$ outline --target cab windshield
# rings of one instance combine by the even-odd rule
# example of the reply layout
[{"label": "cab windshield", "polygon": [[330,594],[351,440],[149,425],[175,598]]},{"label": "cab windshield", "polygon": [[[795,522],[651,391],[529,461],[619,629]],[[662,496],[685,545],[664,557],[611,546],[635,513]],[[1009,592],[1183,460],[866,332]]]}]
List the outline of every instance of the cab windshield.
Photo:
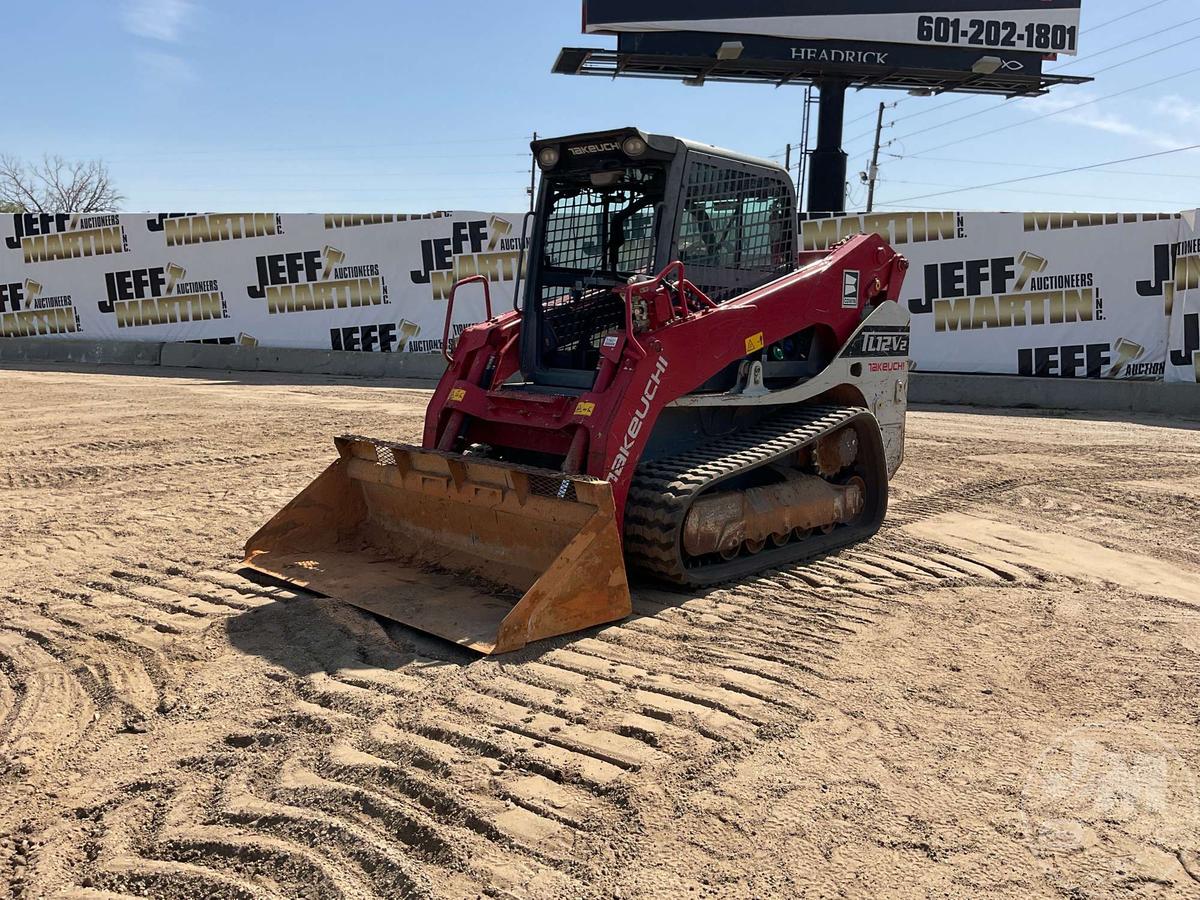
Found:
[{"label": "cab windshield", "polygon": [[543,262],[548,276],[557,273],[585,274],[612,281],[621,280],[637,274],[652,274],[659,212],[665,197],[666,170],[661,168],[627,167],[618,170],[557,176],[550,190],[550,206],[543,248]]}]

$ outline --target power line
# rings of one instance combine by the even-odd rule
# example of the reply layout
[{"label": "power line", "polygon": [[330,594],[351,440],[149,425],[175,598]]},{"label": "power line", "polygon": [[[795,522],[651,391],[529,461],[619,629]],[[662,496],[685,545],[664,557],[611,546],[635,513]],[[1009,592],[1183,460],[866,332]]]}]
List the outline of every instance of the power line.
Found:
[{"label": "power line", "polygon": [[[1200,66],[1189,70],[1086,101],[1019,122],[1010,124],[961,138],[919,151],[908,156],[919,157],[923,155],[1012,129],[1026,126],[1053,117],[1125,95],[1200,72]],[[917,132],[894,139],[901,140],[923,132]]]},{"label": "power line", "polygon": [[1200,144],[1196,144],[1163,151],[1089,165],[1057,170],[1050,172],[994,182],[980,185],[902,198],[893,203],[900,203],[964,192],[999,187],[1068,174],[1099,169],[1121,164],[1171,155],[1200,149]]},{"label": "power line", "polygon": [[1097,25],[1091,26],[1080,33],[1091,33],[1134,16],[1149,9],[1162,5],[1170,0],[1155,0],[1155,1],[1138,8]]},{"label": "power line", "polygon": [[[1199,21],[1199,16],[1177,24],[1092,54],[1081,57],[1056,68],[1047,71],[1051,73],[1079,64],[1118,49],[1123,49],[1128,46]],[[1176,43],[1153,49],[1146,53],[1098,70],[1092,74],[1097,75],[1150,58],[1154,55],[1180,46],[1200,40],[1200,34]],[[893,124],[944,110],[975,98],[969,95],[949,102],[896,119]],[[958,122],[1000,110],[1022,98],[1009,98],[999,105],[982,109],[953,121]],[[949,122],[901,135],[894,140],[901,140],[937,129]]]},{"label": "power line", "polygon": [[[1080,103],[1065,109],[1056,110],[1056,112],[1043,115],[1027,121],[1035,122],[1041,119],[1049,119],[1051,115],[1058,115],[1069,112],[1073,109],[1078,109],[1082,107],[1091,106],[1091,104],[1121,96],[1143,88],[1151,88],[1155,85],[1182,77],[1197,71],[1192,70],[1157,80],[1157,82],[1151,82],[1147,84],[1142,84],[1126,90],[1116,92],[1116,94],[1110,94]],[[1017,98],[1013,97],[1005,101],[998,106],[980,109],[973,113],[962,116],[954,122],[966,121],[968,119],[974,119],[978,116],[996,112],[1007,107],[1009,103],[1015,103]],[[896,138],[893,140],[903,140],[916,137],[920,134],[925,134],[931,131],[935,131],[944,126],[947,122],[941,122],[941,124],[931,126],[927,128],[920,128],[916,131],[911,131]],[[1161,47],[1153,51],[1153,53],[1161,53],[1165,50],[1173,49],[1187,43],[1192,43],[1196,41],[1200,41],[1200,34],[1193,37],[1189,37],[1185,40],[1170,44],[1165,47]],[[1095,73],[1109,72],[1117,68],[1131,64],[1147,58],[1143,55],[1137,58],[1128,60],[1103,68]],[[940,150],[945,146],[952,146],[974,138],[966,138],[947,144],[943,144],[930,148],[929,152]],[[1005,127],[1017,127],[1028,124],[1028,122],[1018,122],[1018,124]],[[990,134],[995,133],[995,131],[990,131],[983,134]],[[954,106],[954,103],[947,103],[946,106]]]},{"label": "power line", "polygon": [[[959,163],[975,166],[988,166],[1050,170],[1055,170],[1054,166],[1006,161],[921,156],[915,158],[919,161],[926,162]],[[1200,180],[1200,174],[1187,174],[1124,170],[1110,170],[1107,174],[1114,174],[1138,177],[1152,177],[1177,179]],[[886,155],[898,160],[910,158],[899,154],[887,153]]]},{"label": "power line", "polygon": [[1188,44],[1200,40],[1200,34],[1178,42],[1155,49],[1148,53],[1138,57],[1120,62],[1095,71],[1091,74],[1097,75],[1117,69],[1127,65],[1142,61],[1156,54]]},{"label": "power line", "polygon": [[[1081,199],[1091,199],[1130,202],[1158,203],[1180,205],[1178,197],[1167,200],[1163,199],[1104,195],[1099,194],[1049,191],[1040,188],[1027,190],[1016,188],[993,188],[997,193],[1024,194],[1033,194]],[[949,184],[902,180],[884,179],[883,184],[901,184],[913,186],[939,187],[952,188],[959,187],[971,189],[967,186]]]},{"label": "power line", "polygon": [[1200,17],[1195,17],[1140,37],[1131,39],[1099,51],[1075,58],[1071,61],[1047,70],[1048,73],[1054,73],[1081,63],[1140,42],[1184,27],[1195,22],[1200,21]]}]

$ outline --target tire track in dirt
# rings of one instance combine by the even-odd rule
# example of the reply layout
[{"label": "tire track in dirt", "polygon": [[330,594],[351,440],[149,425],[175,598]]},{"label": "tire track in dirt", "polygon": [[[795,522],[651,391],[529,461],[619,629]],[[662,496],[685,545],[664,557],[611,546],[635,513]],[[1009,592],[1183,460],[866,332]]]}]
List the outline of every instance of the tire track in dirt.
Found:
[{"label": "tire track in dirt", "polygon": [[219,468],[245,466],[267,462],[294,455],[291,451],[281,450],[263,453],[226,455],[203,458],[172,459],[155,462],[133,462],[126,464],[89,465],[46,468],[31,472],[9,471],[4,473],[6,489],[12,491],[35,490],[50,490],[96,482],[115,484],[134,479],[181,470],[199,470],[208,471]]},{"label": "tire track in dirt", "polygon": [[[616,822],[636,830],[640,801],[628,791],[632,774],[693,768],[759,741],[761,731],[803,717],[842,641],[889,614],[880,592],[892,599],[934,587],[1001,581],[1001,574],[948,553],[939,558],[874,544],[694,598],[639,588],[634,619],[586,636],[563,639],[512,664],[487,661],[461,668],[460,657],[412,656],[396,667],[349,665],[288,680],[293,699],[285,713],[222,737],[207,755],[177,760],[162,780],[182,783],[198,769],[225,773],[218,785],[161,794],[137,841],[97,828],[88,885],[179,898],[201,890],[215,896],[454,896],[434,884],[469,891],[505,884],[537,896],[581,895],[602,869],[582,862],[611,855]],[[114,553],[114,567],[69,598],[75,606],[61,622],[82,626],[90,635],[149,629],[168,640],[198,638],[215,625],[309,601],[297,592],[249,581],[233,570],[205,569],[164,558],[139,560]],[[105,687],[143,718],[165,692],[134,657],[100,668]],[[370,617],[346,610],[359,642],[387,638]],[[690,664],[687,678],[670,672],[681,653]]]},{"label": "tire track in dirt", "polygon": [[[670,847],[684,850],[682,863],[654,853],[663,819],[740,798],[721,794],[739,765],[761,754],[783,792],[796,773],[778,770],[783,736],[811,727],[814,750],[825,732],[846,728],[845,748],[878,736],[874,710],[856,718],[864,669],[844,665],[863,636],[889,631],[898,613],[960,590],[1022,591],[1041,575],[910,537],[902,525],[944,512],[1009,503],[1043,488],[1060,493],[1128,473],[1129,445],[1105,445],[1087,473],[1052,466],[1064,444],[991,442],[989,454],[1034,448],[1048,460],[1027,466],[957,466],[974,440],[947,440],[917,464],[931,476],[901,481],[885,531],[868,544],[694,596],[638,585],[630,620],[485,661],[337,603],[251,580],[236,571],[238,542],[305,483],[331,452],[306,430],[386,432],[328,401],[343,396],[394,434],[397,422],[369,410],[358,387],[306,390],[315,418],[278,414],[277,389],[244,403],[253,390],[238,385],[207,395],[179,394],[204,444],[131,432],[122,418],[119,442],[77,429],[59,447],[0,449],[0,490],[16,536],[0,573],[7,653],[0,653],[0,725],[4,739],[52,726],[81,736],[59,752],[29,760],[41,783],[64,781],[0,823],[26,825],[43,847],[27,878],[45,894],[69,897],[389,897],[608,898],[630,868],[738,864],[751,837],[714,812]],[[773,828],[800,831],[809,823],[771,792],[763,809],[749,812]],[[894,854],[922,854],[905,835],[878,838]],[[56,719],[65,703],[93,710],[87,723]],[[50,673],[36,697],[25,686],[35,669]],[[821,821],[839,841],[848,819]],[[812,882],[835,885],[834,863]],[[821,795],[809,806],[819,818],[830,798]],[[821,869],[819,854],[795,865]]]}]

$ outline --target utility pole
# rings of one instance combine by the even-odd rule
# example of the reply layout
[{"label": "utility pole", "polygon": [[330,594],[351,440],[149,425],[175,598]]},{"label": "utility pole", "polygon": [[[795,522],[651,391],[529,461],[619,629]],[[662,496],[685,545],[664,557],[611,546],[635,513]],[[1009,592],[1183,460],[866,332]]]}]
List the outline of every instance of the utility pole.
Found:
[{"label": "utility pole", "polygon": [[[536,183],[537,163],[536,154],[531,153],[530,185],[528,189],[529,199],[529,208],[530,212],[534,211],[535,205]],[[534,144],[538,139],[538,133],[535,131],[532,136]]]},{"label": "utility pole", "polygon": [[884,115],[887,104],[880,102],[872,159],[868,175],[869,184],[867,206],[867,213],[873,212],[875,189],[879,170],[878,166]]}]

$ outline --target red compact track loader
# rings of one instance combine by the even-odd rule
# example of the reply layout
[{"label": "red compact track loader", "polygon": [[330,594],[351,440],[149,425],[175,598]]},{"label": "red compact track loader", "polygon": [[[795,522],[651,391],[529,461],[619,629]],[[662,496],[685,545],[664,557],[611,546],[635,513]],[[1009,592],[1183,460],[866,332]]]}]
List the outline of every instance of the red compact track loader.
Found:
[{"label": "red compact track loader", "polygon": [[903,460],[910,320],[897,300],[908,263],[876,235],[855,235],[826,252],[800,253],[795,191],[788,172],[775,164],[692,142],[627,129],[537,142],[532,147],[542,172],[519,310],[493,316],[488,280],[476,275],[455,287],[481,281],[489,320],[466,330],[449,353],[453,292],[446,320],[448,369],[429,405],[421,448],[354,436],[337,439],[339,459],[247,543],[247,564],[256,570],[486,653],[510,652],[534,641],[621,619],[632,612],[627,573],[686,587],[712,585],[824,553],[874,535],[886,515],[889,479]]}]

